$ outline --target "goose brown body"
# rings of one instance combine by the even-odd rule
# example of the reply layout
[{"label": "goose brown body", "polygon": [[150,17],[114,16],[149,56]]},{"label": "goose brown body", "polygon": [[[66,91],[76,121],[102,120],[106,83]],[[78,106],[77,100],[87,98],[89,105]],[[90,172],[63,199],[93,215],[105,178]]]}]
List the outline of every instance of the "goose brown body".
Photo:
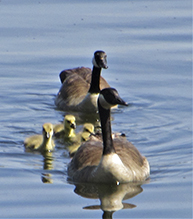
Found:
[{"label": "goose brown body", "polygon": [[60,109],[68,111],[95,112],[97,111],[97,101],[98,95],[101,89],[109,87],[109,85],[106,81],[100,74],[102,68],[107,68],[106,61],[106,54],[102,51],[96,51],[93,59],[99,59],[93,61],[93,70],[83,67],[65,70],[60,73],[60,78],[62,85],[55,99],[55,103]]},{"label": "goose brown body", "polygon": [[120,97],[115,89],[108,88],[101,91],[99,97],[98,102],[99,114],[101,123],[102,131],[102,140],[90,140],[82,144],[71,161],[68,167],[68,174],[70,179],[75,182],[114,183],[123,183],[139,181],[143,181],[149,177],[150,171],[149,163],[145,157],[141,155],[137,148],[124,137],[112,137],[111,131],[110,108],[116,104],[127,105]]},{"label": "goose brown body", "polygon": [[[90,171],[94,170],[93,173],[95,173],[97,168],[100,164],[103,153],[103,142],[99,140],[98,141],[88,140],[87,142],[83,143],[76,153],[73,160],[72,165],[70,165],[68,170],[69,174],[73,181],[77,182],[116,182],[121,180],[111,174],[110,178],[108,173],[100,178],[96,177],[90,174]],[[140,154],[140,153],[137,149],[132,143],[127,141],[127,139],[124,140],[119,138],[115,138],[113,142],[115,149],[116,153],[120,158],[126,168],[129,169],[128,174],[130,174],[125,182],[136,181],[144,181],[149,175],[149,164],[146,158]],[[109,155],[104,155],[107,156]]]}]

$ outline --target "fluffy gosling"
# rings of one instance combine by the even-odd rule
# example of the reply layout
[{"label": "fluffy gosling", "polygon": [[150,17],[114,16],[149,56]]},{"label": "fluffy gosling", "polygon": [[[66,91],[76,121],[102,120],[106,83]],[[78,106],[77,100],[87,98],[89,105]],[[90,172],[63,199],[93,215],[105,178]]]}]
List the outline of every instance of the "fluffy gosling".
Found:
[{"label": "fluffy gosling", "polygon": [[52,140],[53,132],[53,125],[50,123],[44,123],[42,127],[42,135],[34,135],[29,137],[24,140],[24,145],[27,150],[31,150],[43,152],[47,151],[51,151],[54,150],[55,145],[53,139]]},{"label": "fluffy gosling", "polygon": [[75,130],[76,128],[76,124],[75,120],[76,120],[74,116],[72,115],[66,115],[64,119],[64,122],[63,123],[54,125],[53,131],[54,129],[54,136],[60,138],[64,138],[64,140],[70,141],[71,139],[75,140],[74,139],[76,136]]}]

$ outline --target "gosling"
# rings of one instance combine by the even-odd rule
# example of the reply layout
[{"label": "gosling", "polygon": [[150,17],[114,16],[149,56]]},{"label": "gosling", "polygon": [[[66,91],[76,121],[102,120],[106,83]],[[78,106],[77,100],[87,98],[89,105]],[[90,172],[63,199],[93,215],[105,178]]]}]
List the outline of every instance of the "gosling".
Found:
[{"label": "gosling", "polygon": [[54,142],[52,138],[53,134],[53,125],[50,123],[44,123],[42,127],[42,135],[34,135],[29,137],[24,140],[24,145],[26,149],[26,150],[30,150],[43,152],[48,151],[53,151],[55,146]]}]

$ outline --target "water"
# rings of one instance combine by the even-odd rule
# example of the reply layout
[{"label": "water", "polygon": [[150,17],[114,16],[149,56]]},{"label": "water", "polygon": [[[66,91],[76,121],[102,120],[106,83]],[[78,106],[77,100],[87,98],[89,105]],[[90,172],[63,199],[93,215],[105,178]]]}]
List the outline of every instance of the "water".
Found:
[{"label": "water", "polygon": [[[97,2],[85,1],[57,1],[1,0],[0,5],[0,67],[1,87],[0,98],[1,104],[0,161],[0,218],[42,218],[101,218],[105,209],[109,207],[108,200],[117,202],[117,210],[111,215],[105,211],[104,217],[123,218],[192,218],[192,73],[192,56],[191,1],[153,0]],[[41,125],[46,122],[57,123],[63,120],[64,112],[57,110],[54,104],[54,98],[60,87],[59,74],[62,69],[81,66],[91,67],[91,59],[93,54],[96,49],[101,49],[107,52],[109,68],[101,72],[111,86],[116,87],[122,97],[130,103],[130,107],[123,107],[113,112],[112,130],[125,132],[129,139],[149,160],[151,167],[151,179],[147,184],[139,185],[116,186],[108,189],[104,186],[95,186],[74,185],[67,182],[66,168],[70,160],[67,151],[60,143],[56,141],[56,150],[46,158],[37,153],[24,153],[23,141],[27,136],[41,132]],[[124,209],[119,210],[123,197]],[[82,127],[79,122],[78,131]]]}]

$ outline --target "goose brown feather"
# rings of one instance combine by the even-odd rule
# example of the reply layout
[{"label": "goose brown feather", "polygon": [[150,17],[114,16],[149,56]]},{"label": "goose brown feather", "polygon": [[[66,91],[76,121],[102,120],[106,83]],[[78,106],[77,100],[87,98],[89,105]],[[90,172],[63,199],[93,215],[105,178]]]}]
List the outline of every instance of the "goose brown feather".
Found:
[{"label": "goose brown feather", "polygon": [[[70,69],[65,70],[60,73],[60,78],[62,85],[55,99],[55,104],[61,109],[68,111],[83,111],[89,112],[87,111],[96,112],[97,110],[97,97],[91,94],[99,94],[100,90],[109,87],[109,85],[106,81],[100,74],[102,68],[107,68],[106,61],[106,54],[102,51],[96,51],[94,55],[93,67],[92,71],[90,68],[81,67]],[[90,103],[91,107],[88,107]],[[98,59],[98,64],[97,62]]]},{"label": "goose brown feather", "polygon": [[[75,172],[77,173],[73,175],[73,180],[78,182],[80,178],[82,182],[88,182],[89,180],[88,176],[91,170],[92,169],[96,168],[99,164],[100,163],[103,152],[103,142],[99,140],[97,141],[90,140],[84,143],[83,143],[76,153],[74,157],[74,161],[70,166],[68,171],[71,172]],[[144,173],[143,169],[147,169],[149,165],[147,159],[143,156],[142,156],[138,150],[132,143],[127,141],[127,139],[123,140],[123,138],[115,138],[113,142],[115,149],[116,154],[118,155],[125,166],[126,168],[131,169],[135,169],[135,173],[136,172]],[[136,181],[143,181],[143,180],[147,174],[145,172],[144,176],[136,177]]]},{"label": "goose brown feather", "polygon": [[98,105],[102,131],[102,140],[95,138],[95,140],[90,139],[90,140],[82,144],[71,161],[68,167],[68,174],[71,180],[75,182],[81,182],[104,183],[123,183],[140,181],[141,182],[145,180],[149,177],[150,171],[149,163],[145,157],[141,155],[137,148],[130,142],[124,137],[116,136],[112,137],[110,114],[110,109],[113,105],[118,104],[123,105],[127,105],[120,97],[115,89],[111,88],[106,88],[100,92],[98,100]]}]

